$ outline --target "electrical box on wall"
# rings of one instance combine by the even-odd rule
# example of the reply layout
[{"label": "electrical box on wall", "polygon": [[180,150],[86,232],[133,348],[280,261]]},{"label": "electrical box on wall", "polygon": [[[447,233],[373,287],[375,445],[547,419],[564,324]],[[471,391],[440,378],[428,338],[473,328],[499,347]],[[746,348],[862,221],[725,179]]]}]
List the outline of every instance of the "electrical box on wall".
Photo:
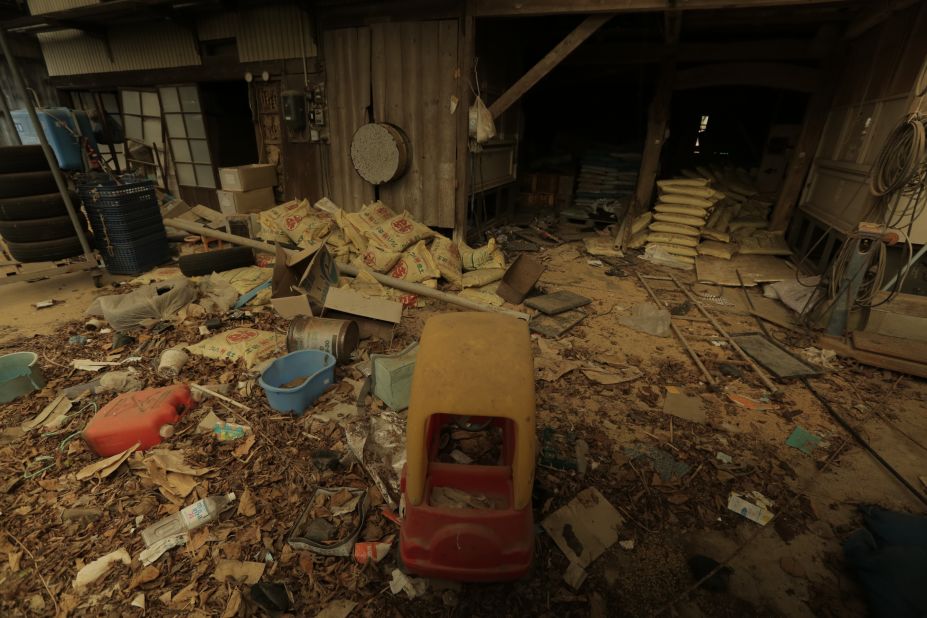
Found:
[{"label": "electrical box on wall", "polygon": [[310,130],[309,133],[309,138],[311,142],[319,142],[325,137],[326,115],[327,117],[324,88],[324,83],[318,83],[310,86],[307,90],[307,98],[309,106],[308,114]]},{"label": "electrical box on wall", "polygon": [[281,93],[284,121],[288,131],[293,132],[299,132],[306,128],[306,97],[303,92],[296,90],[288,90]]}]

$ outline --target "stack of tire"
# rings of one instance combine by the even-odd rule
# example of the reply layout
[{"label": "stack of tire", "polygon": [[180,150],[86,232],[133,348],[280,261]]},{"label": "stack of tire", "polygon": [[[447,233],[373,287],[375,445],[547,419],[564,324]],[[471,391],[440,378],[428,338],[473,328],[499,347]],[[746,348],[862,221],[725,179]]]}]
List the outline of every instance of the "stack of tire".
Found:
[{"label": "stack of tire", "polygon": [[39,262],[63,259],[82,254],[82,248],[41,147],[36,145],[0,147],[0,234],[14,259],[23,262]]}]

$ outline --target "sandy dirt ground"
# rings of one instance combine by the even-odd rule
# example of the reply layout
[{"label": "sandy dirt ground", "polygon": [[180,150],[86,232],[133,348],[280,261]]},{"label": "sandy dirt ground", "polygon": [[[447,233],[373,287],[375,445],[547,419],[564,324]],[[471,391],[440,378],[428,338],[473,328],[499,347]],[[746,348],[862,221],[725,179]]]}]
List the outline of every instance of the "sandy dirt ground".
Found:
[{"label": "sandy dirt ground", "polygon": [[[130,602],[142,593],[149,615],[257,615],[247,584],[214,578],[217,564],[227,559],[264,563],[264,580],[286,584],[294,599],[293,615],[313,615],[335,598],[356,601],[355,616],[863,616],[867,612],[860,590],[842,560],[841,541],[861,524],[857,506],[874,503],[892,509],[922,513],[923,507],[836,423],[801,382],[784,382],[781,396],[755,411],[735,404],[729,394],[763,398],[763,384],[726,346],[713,345],[707,325],[693,320],[688,330],[705,334],[693,344],[720,382],[713,391],[675,338],[651,336],[619,324],[633,306],[649,299],[634,272],[665,276],[667,271],[633,258],[619,264],[616,276],[589,264],[579,242],[536,253],[547,267],[539,285],[548,291],[569,290],[590,297],[585,320],[556,342],[534,340],[536,366],[571,370],[556,378],[536,380],[538,434],[542,451],[552,458],[538,466],[534,494],[534,516],[538,523],[586,487],[596,487],[623,516],[620,540],[590,565],[585,583],[576,591],[562,580],[569,560],[538,527],[534,567],[526,579],[510,584],[431,584],[424,596],[411,600],[388,591],[397,545],[383,562],[361,566],[350,560],[291,551],[284,539],[317,486],[372,487],[369,478],[356,466],[321,472],[311,463],[319,448],[348,452],[340,426],[322,417],[343,403],[353,403],[353,387],[343,380],[362,378],[355,366],[339,368],[335,377],[342,383],[299,420],[271,412],[249,373],[237,364],[196,358],[180,378],[228,386],[230,395],[250,408],[245,412],[209,399],[182,421],[169,446],[183,453],[188,464],[209,469],[180,503],[132,464],[103,479],[76,480],[77,472],[97,459],[78,439],[65,442],[112,394],[84,397],[60,433],[27,435],[0,446],[0,478],[7,479],[0,497],[0,610],[6,615],[142,615]],[[141,354],[138,372],[145,387],[170,384],[152,370],[161,348],[197,340],[202,317],[188,317],[162,333],[141,332],[138,349],[110,350],[108,336],[90,334],[89,344],[78,351],[67,346],[67,335],[81,332],[81,314],[98,291],[79,276],[3,289],[0,353],[35,348],[51,382],[44,391],[0,407],[0,425],[10,429],[32,416],[54,397],[55,390],[90,378],[67,367],[70,358]],[[927,383],[840,359],[810,383],[911,482],[924,475],[927,438]],[[203,495],[248,490],[254,506],[235,510],[150,567],[119,564],[84,592],[71,585],[80,566],[123,546],[134,559],[143,547],[137,530]],[[362,354],[400,350],[417,337],[428,315],[452,309],[437,303],[409,310],[390,340],[364,342]],[[256,436],[250,446],[220,443],[193,429],[207,411],[248,423]],[[774,520],[763,527],[725,508],[731,492],[760,492],[773,501]],[[725,591],[700,590],[686,562],[697,553],[726,564],[731,570]],[[726,305],[707,305],[730,332],[757,332],[738,289],[725,290]],[[666,386],[675,386],[703,401],[704,422],[685,421],[662,411]],[[224,323],[282,333],[288,323],[265,310]],[[640,378],[603,386],[582,372],[589,367],[639,369]],[[396,541],[396,528],[374,508],[361,537]],[[810,455],[786,445],[787,436],[799,425],[822,439]],[[771,332],[794,352],[814,344],[808,335],[771,326]],[[98,508],[103,515],[91,522],[61,521],[62,510],[76,506]],[[686,470],[663,478],[653,448]],[[665,296],[681,315],[700,317],[682,296]],[[366,399],[361,417],[386,415],[378,401]],[[37,312],[30,304],[51,297],[65,303]],[[732,365],[741,376],[720,376],[719,364]],[[694,274],[675,272],[682,282],[694,282]],[[574,468],[584,458],[585,473]]]}]

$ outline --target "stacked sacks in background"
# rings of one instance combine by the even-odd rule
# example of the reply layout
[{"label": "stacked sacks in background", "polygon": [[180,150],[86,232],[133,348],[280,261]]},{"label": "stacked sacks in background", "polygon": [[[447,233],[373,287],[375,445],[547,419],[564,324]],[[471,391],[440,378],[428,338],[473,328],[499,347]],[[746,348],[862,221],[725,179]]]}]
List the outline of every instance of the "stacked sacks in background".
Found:
[{"label": "stacked sacks in background", "polygon": [[[645,254],[650,258],[665,264],[690,269],[694,264],[701,233],[716,205],[726,197],[723,193],[711,187],[708,179],[698,178],[675,178],[657,181],[658,199],[647,225],[647,229]],[[632,223],[632,234],[635,227]]]},{"label": "stacked sacks in background", "polygon": [[683,175],[691,179],[707,180],[726,195],[724,199],[712,213],[702,231],[702,240],[697,249],[699,254],[728,259],[737,254],[789,255],[790,251],[781,233],[766,232],[770,212],[774,202],[773,196],[760,194],[748,172],[742,168],[698,167],[693,170],[684,170]]},{"label": "stacked sacks in background", "polygon": [[[380,201],[365,205],[357,212],[347,213],[326,197],[310,206],[307,200],[292,201],[260,213],[261,238],[269,242],[291,242],[304,249],[324,242],[336,261],[437,289],[440,278],[446,280],[451,289],[478,287],[488,297],[480,298],[485,302],[494,296],[494,290],[486,287],[501,279],[505,266],[505,257],[492,240],[488,245],[475,249],[454,242],[417,221],[407,212],[398,214]],[[370,285],[374,280],[368,276],[357,282],[388,296],[399,298],[406,297],[403,293],[378,285]]]}]

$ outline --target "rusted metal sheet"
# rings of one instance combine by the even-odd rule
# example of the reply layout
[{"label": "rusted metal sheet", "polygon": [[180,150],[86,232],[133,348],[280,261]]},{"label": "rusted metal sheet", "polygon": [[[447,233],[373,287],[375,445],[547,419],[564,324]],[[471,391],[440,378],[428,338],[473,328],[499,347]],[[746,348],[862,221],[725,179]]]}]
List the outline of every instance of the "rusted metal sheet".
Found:
[{"label": "rusted metal sheet", "polygon": [[50,76],[71,75],[189,66],[201,64],[196,42],[190,31],[180,26],[166,23],[161,23],[122,29],[112,28],[108,34],[112,60],[104,42],[83,34],[76,30],[66,30],[38,34]]},{"label": "rusted metal sheet", "polygon": [[372,42],[371,74],[372,78],[374,120],[396,125],[408,135],[411,143],[411,159],[408,172],[398,180],[380,187],[380,199],[396,211],[408,210],[416,219],[429,226],[454,227],[456,162],[456,114],[467,113],[462,106],[451,112],[457,89],[458,20],[440,20],[395,23],[379,23],[371,26]]},{"label": "rusted metal sheet", "polygon": [[281,5],[263,7],[241,11],[239,15],[238,48],[240,62],[246,62],[307,57],[315,56],[317,52],[315,42],[312,37],[313,30],[308,14],[296,6]]},{"label": "rusted metal sheet", "polygon": [[348,211],[356,211],[374,199],[374,188],[362,179],[355,171],[351,162],[350,153],[351,138],[359,127],[369,121],[368,112],[371,102],[371,67],[370,30],[366,28],[347,28],[325,31],[323,35],[324,56],[326,67],[330,138],[329,142],[329,162],[330,198],[338,205]]}]

